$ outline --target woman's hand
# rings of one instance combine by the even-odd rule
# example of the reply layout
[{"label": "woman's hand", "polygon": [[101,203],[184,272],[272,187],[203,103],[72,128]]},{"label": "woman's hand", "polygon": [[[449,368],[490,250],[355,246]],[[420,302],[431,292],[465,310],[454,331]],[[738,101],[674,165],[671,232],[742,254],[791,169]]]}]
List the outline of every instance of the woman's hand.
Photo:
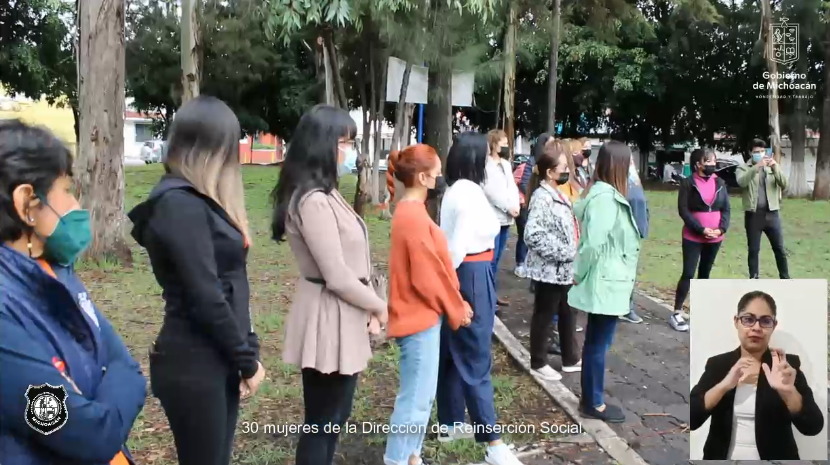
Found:
[{"label": "woman's hand", "polygon": [[796,370],[787,362],[785,353],[779,349],[772,349],[772,367],[766,364],[761,365],[766,377],[771,387],[782,395],[791,393],[794,389],[794,383],[796,376]]},{"label": "woman's hand", "polygon": [[752,370],[750,369],[755,362],[754,359],[746,357],[740,359],[735,363],[726,376],[721,382],[721,385],[727,390],[734,389],[739,384],[752,374]]},{"label": "woman's hand", "polygon": [[371,316],[369,321],[368,330],[369,334],[374,335],[379,335],[381,332],[381,325],[377,317],[373,316]]},{"label": "woman's hand", "polygon": [[[265,370],[262,364],[258,360],[257,363],[258,369],[252,378],[247,379],[243,379],[240,384],[240,394],[245,398],[252,396],[256,393],[261,383],[265,377]],[[244,389],[247,388],[247,391]]]},{"label": "woman's hand", "polygon": [[374,315],[372,315],[372,318],[376,318],[380,325],[381,326],[385,326],[388,322],[388,312],[385,308],[381,313]]},{"label": "woman's hand", "polygon": [[704,235],[706,238],[710,238],[715,237],[714,234],[714,230],[710,228],[704,228]]},{"label": "woman's hand", "polygon": [[461,326],[466,327],[470,325],[473,317],[474,315],[473,311],[470,305],[466,302],[464,302],[465,306],[465,315],[463,320],[462,321]]}]

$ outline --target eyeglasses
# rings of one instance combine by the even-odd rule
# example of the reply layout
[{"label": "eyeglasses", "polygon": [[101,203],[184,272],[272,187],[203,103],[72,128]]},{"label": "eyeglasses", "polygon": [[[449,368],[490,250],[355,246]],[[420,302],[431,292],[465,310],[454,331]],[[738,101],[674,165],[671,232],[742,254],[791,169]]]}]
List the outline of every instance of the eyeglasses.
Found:
[{"label": "eyeglasses", "polygon": [[750,328],[754,326],[757,321],[759,323],[761,328],[768,329],[774,326],[776,321],[774,317],[765,315],[766,316],[757,317],[751,314],[740,315],[739,319],[742,325],[747,328]]},{"label": "eyeglasses", "polygon": [[357,146],[354,140],[346,140],[344,141],[338,141],[339,145],[347,149],[353,149]]}]

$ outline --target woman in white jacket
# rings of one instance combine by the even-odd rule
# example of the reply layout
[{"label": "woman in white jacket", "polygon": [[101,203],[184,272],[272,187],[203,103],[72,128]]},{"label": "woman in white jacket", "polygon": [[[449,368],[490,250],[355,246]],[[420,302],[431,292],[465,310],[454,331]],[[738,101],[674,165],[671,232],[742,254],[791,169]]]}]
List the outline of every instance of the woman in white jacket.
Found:
[{"label": "woman in white jacket", "polygon": [[[491,130],[487,136],[489,151],[485,167],[486,178],[482,186],[488,201],[498,217],[501,227],[495,241],[494,257],[491,263],[494,277],[498,275],[498,264],[507,242],[509,230],[520,211],[520,200],[519,191],[514,179],[512,167],[510,161],[511,156],[506,133],[501,130]],[[506,307],[510,303],[502,298],[497,298],[497,305]]]},{"label": "woman in white jacket", "polygon": [[554,316],[558,316],[558,325],[562,356],[562,372],[579,372],[581,368],[575,337],[575,317],[568,303],[568,293],[574,280],[574,265],[579,237],[579,226],[570,200],[557,187],[569,181],[570,173],[565,145],[559,141],[549,141],[538,159],[529,185],[533,190],[529,206],[528,220],[524,238],[528,248],[528,255],[526,259],[526,276],[533,280],[536,290],[533,316],[531,322],[530,341],[531,368],[534,375],[551,380],[560,380],[562,376],[547,363],[547,351],[550,325]]}]

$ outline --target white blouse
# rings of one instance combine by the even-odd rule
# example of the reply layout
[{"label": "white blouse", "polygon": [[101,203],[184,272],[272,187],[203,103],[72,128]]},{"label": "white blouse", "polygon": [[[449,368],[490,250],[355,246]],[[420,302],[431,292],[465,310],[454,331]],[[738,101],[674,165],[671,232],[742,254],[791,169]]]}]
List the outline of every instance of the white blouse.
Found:
[{"label": "white blouse", "polygon": [[730,460],[761,460],[756,446],[755,425],[756,385],[750,384],[740,384],[736,389],[734,404],[732,436],[730,450]]},{"label": "white blouse", "polygon": [[485,252],[494,248],[495,238],[499,233],[501,225],[481,186],[470,181],[462,179],[455,182],[445,191],[441,205],[440,218],[440,227],[445,234],[448,242],[448,246],[454,268],[458,268],[467,255]]}]

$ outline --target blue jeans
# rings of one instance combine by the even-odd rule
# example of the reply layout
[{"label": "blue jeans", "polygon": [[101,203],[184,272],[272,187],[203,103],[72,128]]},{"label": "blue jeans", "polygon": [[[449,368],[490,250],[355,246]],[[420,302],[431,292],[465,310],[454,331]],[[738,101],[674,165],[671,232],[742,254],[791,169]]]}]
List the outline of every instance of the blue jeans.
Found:
[{"label": "blue jeans", "polygon": [[419,457],[426,432],[436,391],[438,379],[442,321],[439,321],[435,326],[420,332],[396,340],[401,350],[400,363],[400,385],[390,423],[395,430],[388,434],[384,461],[406,465],[411,455]]},{"label": "blue jeans", "polygon": [[603,396],[605,364],[606,354],[612,343],[615,329],[618,320],[618,316],[601,315],[588,313],[587,318],[587,324],[585,330],[585,337],[582,357],[583,365],[581,375],[582,397],[581,403],[587,408],[597,408],[604,404]]},{"label": "blue jeans", "polygon": [[491,264],[495,281],[498,274],[498,265],[501,257],[506,247],[509,234],[510,226],[506,225],[501,227],[499,234],[495,237],[494,256]]}]

